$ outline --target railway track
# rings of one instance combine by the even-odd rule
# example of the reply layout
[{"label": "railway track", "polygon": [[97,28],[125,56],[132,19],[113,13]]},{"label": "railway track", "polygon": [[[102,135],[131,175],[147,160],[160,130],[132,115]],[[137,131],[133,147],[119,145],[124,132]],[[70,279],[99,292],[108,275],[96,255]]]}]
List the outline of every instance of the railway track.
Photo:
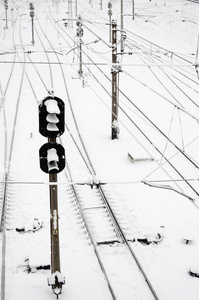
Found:
[{"label": "railway track", "polygon": [[[113,287],[111,285],[111,281],[108,276],[99,253],[99,250],[97,250],[96,244],[99,245],[103,244],[107,245],[115,243],[124,243],[128,248],[130,253],[135,261],[144,278],[155,299],[159,299],[153,287],[143,269],[135,254],[131,248],[120,227],[118,222],[114,216],[110,206],[109,206],[105,195],[100,186],[98,191],[94,191],[87,187],[86,196],[81,194],[85,194],[85,188],[75,187],[74,189],[74,193],[77,197],[77,201],[80,208],[81,208],[82,218],[83,219],[92,242],[95,250],[95,252],[102,270],[108,283],[109,288],[113,299],[117,299],[117,295],[115,295]],[[87,163],[86,170],[92,170],[91,175],[96,175],[92,163],[89,167]],[[100,219],[104,227],[103,231],[95,220]],[[88,155],[87,151],[80,157],[87,156],[87,162],[92,162]],[[81,142],[84,150],[86,148],[81,137],[79,132],[79,137],[81,138]],[[98,214],[98,218],[96,219],[95,216],[96,212]],[[76,131],[80,132],[77,126]],[[58,62],[60,58],[57,56]],[[86,201],[90,200],[90,204]],[[74,124],[77,124],[76,120]],[[53,48],[51,44],[49,45]],[[85,200],[87,203],[86,205]],[[66,88],[67,91],[67,85]]]},{"label": "railway track", "polygon": [[[186,61],[186,59],[183,58],[183,60],[185,60]],[[196,192],[196,195],[197,195],[197,192]],[[196,166],[196,168],[198,167]],[[189,62],[187,61],[187,62]],[[188,198],[190,198],[188,197]],[[97,66],[96,67],[97,67]],[[175,180],[174,180],[175,181]],[[184,181],[184,180],[183,180]]]},{"label": "railway track", "polygon": [[[21,167],[20,165],[20,161],[18,161],[19,165],[16,164],[17,159],[25,160],[26,155],[20,147],[24,145],[24,140],[19,133],[19,119],[23,122],[27,121],[27,116],[23,115],[21,108],[21,106],[26,106],[26,100],[24,103],[24,86],[25,78],[27,74],[25,69],[26,57],[22,50],[22,46],[19,42],[15,40],[20,27],[18,27],[19,23],[16,22],[14,27],[12,28],[13,50],[9,56],[9,58],[13,57],[13,61],[7,72],[10,68],[10,73],[6,72],[7,76],[1,82],[1,109],[0,107],[3,123],[1,127],[3,140],[1,151],[5,151],[2,153],[3,163],[2,170],[5,170],[1,177],[1,185],[2,189],[1,202],[1,221],[2,243],[1,270],[1,300],[9,298],[9,292],[10,284],[7,278],[10,261],[8,253],[14,251],[14,257],[17,258],[17,251],[13,247],[15,240],[15,234],[11,234],[16,229],[21,226],[22,213],[23,209],[23,199],[25,191],[27,191],[27,188],[23,188],[23,194],[21,191],[22,186],[16,184],[16,173],[18,173]],[[21,206],[16,200],[17,198],[22,200]],[[26,175],[24,174],[17,177],[20,182],[20,176]],[[17,206],[21,213],[17,212]],[[15,90],[11,88],[14,84]],[[25,144],[30,142],[26,140]],[[20,149],[22,150],[20,155]],[[27,217],[29,214],[27,211]],[[11,280],[11,285],[13,284]]]},{"label": "railway track", "polygon": [[[77,224],[81,227],[76,243],[82,244],[78,240],[80,236],[84,243],[87,238],[87,249],[89,254],[90,248],[93,248],[102,273],[106,280],[109,290],[106,294],[107,299],[111,298],[114,299],[124,299],[116,283],[115,277],[119,278],[123,283],[124,287],[131,284],[134,295],[142,293],[143,299],[159,299],[156,291],[142,265],[142,261],[138,257],[134,250],[135,240],[145,240],[134,233],[129,226],[125,230],[125,219],[115,206],[114,201],[110,204],[106,195],[109,189],[104,188],[99,184],[92,180],[96,173],[91,163],[86,147],[83,143],[83,139],[77,126],[77,121],[73,120],[74,125],[69,124],[72,128],[76,128],[74,136],[66,123],[67,136],[61,141],[65,147],[71,149],[72,161],[70,156],[67,160],[68,167],[64,175],[59,176],[64,180],[67,175],[67,182],[60,186],[60,190],[65,192],[60,196],[64,211],[69,216],[66,209],[70,207],[71,216],[70,221],[74,218],[72,223],[75,228]],[[45,35],[38,18],[36,26],[37,37],[44,52],[44,56],[47,61],[48,77],[43,76],[44,73],[39,66],[34,66],[34,60],[31,59],[29,53],[24,59],[24,53],[19,54],[18,59],[22,66],[23,73],[22,80],[26,79],[26,88],[29,87],[32,95],[31,102],[34,98],[33,110],[38,103],[38,99],[41,99],[41,94],[37,92],[34,82],[38,81],[41,86],[44,93],[48,93],[48,86],[51,86],[55,92],[60,91],[61,95],[66,99],[70,98],[67,86],[66,74],[67,70],[62,67],[61,60],[52,44],[47,38],[44,43]],[[23,219],[28,206],[24,203],[27,195],[21,196],[21,187],[19,192],[14,184],[9,184],[9,200],[13,200],[13,194],[23,198],[22,204],[24,204]],[[12,219],[13,217],[12,202],[7,200],[8,214],[10,209],[10,217],[7,218],[7,225],[10,230],[8,234],[8,247],[11,240],[11,236],[14,224]],[[79,184],[72,179],[77,177],[73,168],[81,172],[81,178],[86,179],[88,175],[91,181],[83,180]],[[66,105],[69,107],[71,116],[69,118],[70,122],[75,116],[72,101]],[[22,98],[23,107],[25,104],[24,98],[26,94],[24,89],[19,89],[18,100]],[[51,67],[49,55],[53,56],[57,61],[56,67]],[[59,70],[59,80],[63,83],[60,88],[54,74]],[[25,236],[20,238],[21,242],[26,239],[30,242],[33,236]],[[46,199],[46,193],[41,192],[41,187],[36,187],[36,193],[41,193]],[[62,226],[62,231],[71,234],[64,225],[64,222]],[[24,68],[25,63],[28,59],[32,66]],[[53,53],[49,54],[46,50],[50,46]],[[29,184],[28,189],[30,189],[29,196],[34,191]],[[36,79],[32,79],[31,73],[33,69]],[[35,178],[33,175],[32,180],[32,186],[35,186]],[[12,172],[9,181],[16,178]],[[155,238],[150,242],[155,244],[159,241]],[[40,243],[37,247],[41,246],[41,235],[38,239]],[[62,248],[65,250],[64,256],[67,252],[67,246]],[[110,270],[112,265],[115,265],[115,270]],[[14,211],[19,213],[19,210],[15,207]],[[120,221],[117,219],[116,215],[120,215]],[[39,209],[34,209],[37,214]],[[73,226],[67,223],[67,227]],[[64,202],[71,202],[66,204],[63,205]],[[128,268],[128,275],[125,269]],[[20,87],[23,88],[22,81]],[[18,241],[18,236],[14,238]],[[63,244],[68,244],[64,240]],[[70,270],[74,269],[70,265]],[[131,283],[133,277],[134,284]],[[129,112],[126,116],[130,117]],[[75,162],[77,165],[70,164]],[[29,217],[33,214],[28,213]],[[17,126],[15,122],[14,129]],[[23,183],[24,177],[21,178]],[[14,145],[14,141],[10,145]],[[16,163],[16,155],[14,160]],[[86,181],[87,185],[83,185]],[[100,224],[96,220],[100,220]],[[23,42],[21,39],[21,46]]]},{"label": "railway track", "polygon": [[[14,193],[15,197],[17,193],[14,184],[9,183],[8,187],[6,191],[5,199],[6,203],[6,226],[5,230],[9,230],[9,232],[6,232],[7,239],[6,243],[6,247],[10,252],[11,241],[11,237],[13,237],[13,234],[12,234],[14,227],[15,222],[13,222],[13,213],[16,213],[17,209],[16,207],[16,203],[14,203],[14,210],[13,208],[13,204],[12,202]],[[25,75],[30,86],[32,90],[33,95],[36,96],[37,94],[34,89],[32,84],[30,84],[31,80],[30,81],[28,70],[24,68],[25,63],[26,59],[24,57],[24,53],[23,56],[22,54],[23,60],[19,54],[18,58],[21,62],[23,73],[21,78],[21,82],[19,91],[19,95],[17,96],[18,102],[21,98],[22,96],[22,85]],[[103,209],[102,216],[104,215],[104,219],[102,219],[104,228],[108,226],[111,228],[112,234],[114,234],[114,230],[112,227],[109,223],[111,219],[110,218],[106,211],[106,210]],[[117,298],[110,283],[107,274],[106,277],[108,283],[109,289],[111,292],[113,299],[117,299]],[[17,117],[18,109],[14,119],[14,128],[13,133],[14,133],[17,127]],[[103,241],[107,242],[107,237],[105,234],[100,242],[100,239],[98,242],[99,245]],[[105,270],[105,268],[101,260],[101,259],[98,258],[98,260],[102,270]],[[15,146],[16,141],[14,141],[14,135],[11,141],[11,147],[13,150],[14,144]],[[8,272],[5,268],[5,263],[4,265],[4,269],[2,273],[2,274]],[[99,252],[96,251],[97,248],[95,248],[95,252],[99,257]],[[87,213],[87,217],[84,216],[84,220],[89,218]],[[3,285],[4,288],[7,284],[6,281]],[[9,176],[9,182],[13,180]],[[39,71],[37,70],[37,74],[40,78],[39,74]],[[92,194],[91,199],[95,198]],[[19,106],[19,101],[17,105],[17,109]],[[106,219],[107,226],[104,223]],[[85,207],[81,210],[85,210],[86,208]],[[107,234],[109,231],[109,229],[107,229]],[[9,160],[10,162],[11,160],[11,156]],[[5,249],[5,254],[3,255],[6,255],[6,251]],[[30,236],[28,239],[31,240]],[[90,225],[92,228],[94,228],[94,227]],[[93,245],[96,243],[94,241]],[[117,235],[114,237],[117,238]],[[120,237],[120,241],[121,243],[121,239]],[[7,293],[7,289],[6,287],[6,291]],[[89,210],[88,206],[87,209]],[[25,235],[24,238],[26,239]],[[35,98],[38,99],[38,97]],[[36,100],[35,103],[37,103]],[[139,273],[139,271],[136,272]],[[106,272],[103,273],[106,274]],[[22,48],[23,50],[23,45]],[[52,81],[52,76],[51,79]],[[88,224],[88,219],[87,222]],[[4,293],[5,295],[5,290]]]},{"label": "railway track", "polygon": [[[152,120],[145,115],[146,119],[148,119],[149,123],[150,121],[151,123],[165,138],[169,140],[169,142],[171,142],[178,151],[184,156],[184,155],[187,156],[187,160],[191,162],[189,163],[193,163],[193,166],[194,164],[197,169],[199,164],[195,163],[194,159],[192,159],[187,155],[185,154],[187,153],[182,153],[182,150],[176,145],[178,144],[173,143],[167,135],[163,133],[163,132],[159,127],[154,124]],[[126,113],[124,109],[123,108],[123,102],[120,104],[119,105],[120,109],[127,115],[128,118],[132,120],[130,116],[129,118],[129,113],[126,114]],[[122,90],[119,90],[122,95],[132,103],[129,97],[127,96],[126,95]],[[138,106],[135,105],[142,114],[143,115],[144,115],[138,107]],[[163,155],[163,151],[162,154],[160,150],[160,154]],[[167,161],[169,164],[171,163],[167,160]],[[153,142],[149,142],[152,144],[153,144]],[[197,191],[195,191],[196,193],[197,196]],[[95,66],[98,68],[100,67]],[[159,151],[158,148],[157,150]],[[103,71],[102,72],[103,74]],[[185,112],[186,114],[186,111]],[[139,128],[139,125],[138,126]]]},{"label": "railway track", "polygon": [[[195,164],[195,160],[190,158],[189,155],[185,155],[187,154],[181,150],[179,146],[171,141],[169,137],[157,126],[153,123],[152,119],[148,118],[145,114],[146,119],[160,132],[161,136],[162,135],[170,142],[173,144],[174,148],[176,147],[177,150],[184,156],[184,155],[187,156],[187,162],[188,161],[195,166],[197,170],[198,166],[196,162]],[[159,153],[166,159],[167,164],[171,166],[177,173],[177,174],[181,176],[181,178],[185,178],[182,180],[186,181],[185,177],[184,177],[170,161],[170,158],[166,158],[161,150],[159,150],[157,145],[148,138],[147,139],[149,140],[150,144],[154,145],[154,146]],[[119,106],[121,110],[125,115],[126,113],[127,118],[131,120],[131,121],[142,133],[145,137],[147,137],[146,136],[139,125],[136,125],[135,122],[132,122],[132,117],[130,117],[130,113],[128,112],[127,114],[126,112],[122,105],[124,103],[122,102]],[[187,181],[187,185],[192,189],[197,197],[198,193],[196,189]],[[132,103],[132,102],[128,96],[121,90],[119,90],[122,96],[123,96],[127,99]],[[101,71],[102,74],[110,81],[110,80],[102,70],[100,70],[100,67],[96,65],[96,68]],[[138,106],[134,105],[137,108],[139,112],[143,115],[143,111],[142,113]],[[193,199],[194,196],[189,196],[189,192],[187,195],[189,199]],[[183,56],[182,58],[178,56],[177,57],[179,58],[183,60],[184,60]],[[95,76],[96,81],[100,84],[96,77]],[[183,194],[183,191],[180,187],[180,190]],[[95,65],[94,61],[92,60],[93,65]],[[111,96],[107,91],[107,89],[104,90]],[[186,109],[185,111],[184,109],[183,112],[187,113]],[[181,105],[180,104],[179,109],[181,109]],[[178,190],[179,189],[179,185],[177,185]],[[153,46],[157,46],[158,48],[158,44]],[[173,104],[175,108],[176,104]],[[172,153],[175,155],[176,155],[174,152]],[[86,55],[85,51],[84,54]],[[92,76],[94,76],[93,73]],[[191,113],[190,116],[192,116]]]},{"label": "railway track", "polygon": [[[8,212],[10,203],[8,205],[8,195],[11,187],[9,183],[11,176],[11,162],[13,154],[14,148],[15,130],[18,114],[19,103],[24,76],[24,72],[23,69],[18,82],[19,84],[19,89],[18,93],[13,101],[14,105],[13,109],[10,109],[9,113],[11,117],[12,121],[10,119],[8,115],[8,104],[10,96],[9,93],[9,86],[13,80],[16,80],[16,76],[17,68],[15,63],[17,56],[15,50],[12,56],[13,58],[13,62],[10,68],[6,81],[4,82],[1,81],[1,104],[0,109],[2,124],[1,122],[2,138],[1,157],[2,159],[1,164],[2,170],[5,170],[1,174],[1,194],[0,217],[0,230],[2,234],[1,248],[1,299],[4,300],[5,298],[5,289],[6,249],[6,228],[8,219],[7,212]],[[14,36],[15,28],[14,26],[12,37],[14,46]]]},{"label": "railway track", "polygon": [[[188,101],[192,101],[192,99],[186,94],[184,92],[178,85],[177,83],[173,82],[170,76],[165,73],[168,78],[170,79],[173,84],[173,87],[175,84],[175,87],[179,89],[181,92],[182,94],[183,92],[186,97],[190,100]],[[156,61],[155,60],[153,60],[153,65],[154,64],[157,64],[157,61],[160,62],[163,64],[165,63],[165,59],[164,61],[157,57],[157,58],[156,57],[154,53],[154,58],[155,59],[156,58]],[[148,51],[150,54],[151,52],[150,46],[149,45],[148,50],[146,46],[140,48],[143,53],[146,51]],[[188,60],[183,57],[179,55],[176,55],[177,59],[183,61],[187,61],[188,63]],[[173,66],[172,68],[178,72],[182,72],[177,69],[177,67]],[[124,97],[125,95],[125,94],[121,89],[120,92]],[[179,110],[182,107],[180,102],[179,105]],[[121,105],[120,103],[120,107],[122,110],[123,111],[122,103]],[[188,75],[185,75],[185,71],[182,75],[188,77]],[[153,44],[155,45],[153,46],[158,48],[158,45]],[[188,112],[186,110],[182,110],[186,113]],[[187,156],[188,161],[191,158]],[[177,147],[180,152],[181,152],[180,148],[178,147]],[[195,165],[196,169],[197,167],[197,162]],[[160,129],[156,128],[159,130],[163,133]],[[196,105],[195,101],[193,104]],[[128,117],[130,114],[131,113],[128,113]],[[189,61],[190,63],[191,65],[191,61]],[[189,80],[191,80],[190,78],[189,76]],[[196,190],[196,194],[197,196],[197,192]],[[129,101],[131,102],[130,98]],[[151,72],[153,72],[152,69]],[[174,55],[175,57],[175,52]],[[196,120],[197,122],[197,117]],[[164,134],[163,135],[166,137]],[[192,162],[194,161],[193,159]],[[145,41],[146,43],[146,40]],[[154,50],[155,52],[155,49]],[[165,50],[166,52],[166,49]],[[139,54],[138,55],[139,57]],[[151,54],[150,55],[151,57]],[[147,63],[146,64],[147,66]],[[191,114],[190,115],[191,117]],[[193,117],[194,119],[194,116]],[[171,143],[171,140],[170,141]],[[154,62],[155,61],[155,63]]]}]

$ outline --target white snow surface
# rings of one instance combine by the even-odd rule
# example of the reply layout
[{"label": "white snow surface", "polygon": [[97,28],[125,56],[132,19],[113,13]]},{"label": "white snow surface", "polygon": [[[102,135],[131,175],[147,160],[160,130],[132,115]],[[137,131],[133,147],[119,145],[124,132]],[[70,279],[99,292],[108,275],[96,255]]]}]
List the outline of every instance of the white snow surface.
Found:
[{"label": "white snow surface", "polygon": [[57,101],[50,99],[51,100],[46,100],[45,103],[47,111],[51,114],[59,114],[60,112],[57,102]]},{"label": "white snow surface", "polygon": [[[119,75],[119,139],[111,140],[111,52],[107,8],[107,2],[77,0],[77,11],[83,19],[83,78],[78,77],[79,64],[75,21],[62,21],[68,18],[68,3],[64,1],[33,1],[35,9],[34,28],[35,44],[31,43],[32,37],[29,3],[24,0],[8,1],[8,28],[5,28],[5,10],[2,0],[0,4],[1,17],[0,22],[1,35],[0,52],[0,133],[2,140],[0,150],[0,175],[3,183],[7,172],[9,182],[7,186],[6,203],[5,232],[0,234],[2,244],[3,234],[6,239],[5,276],[5,300],[32,299],[56,299],[47,282],[50,270],[39,270],[33,273],[27,272],[27,262],[35,266],[50,263],[50,211],[48,175],[42,172],[39,165],[39,148],[48,140],[39,134],[38,106],[51,90],[66,103],[65,120],[67,127],[61,138],[66,154],[66,162],[70,169],[73,183],[102,183],[109,202],[128,239],[135,240],[131,245],[160,300],[197,300],[199,292],[199,278],[189,276],[188,271],[199,272],[199,211],[198,186],[199,112],[198,108],[199,90],[196,70],[199,27],[199,3],[182,0],[135,0],[135,17],[132,21],[132,1],[124,1],[124,28],[126,32],[124,55],[118,54],[118,60],[123,68]],[[58,188],[61,272],[66,281],[59,299],[82,300],[112,300],[108,286],[95,255],[89,236],[78,212],[78,207],[71,192],[67,168],[58,175]],[[97,246],[118,300],[149,300],[154,298],[126,247],[119,244]],[[68,93],[79,129],[96,173],[92,178],[71,139],[72,134],[83,152],[68,101]],[[98,198],[91,195],[90,185],[76,186],[84,209],[98,204]],[[97,223],[109,239],[114,238],[114,234],[104,222],[105,216],[96,211],[91,222],[96,239],[102,238],[95,228]],[[23,227],[31,229],[35,217],[44,222],[42,228],[35,232],[18,233],[15,229]],[[113,18],[120,28],[120,2],[112,0]],[[154,240],[158,232],[163,240],[157,244],[142,245],[137,239],[142,238]],[[173,146],[154,126],[155,123],[177,147]],[[180,150],[194,161],[195,166],[182,156]],[[91,63],[88,57],[98,64],[105,74]],[[14,115],[19,102],[17,120]],[[134,158],[134,162],[129,160],[128,153]],[[178,172],[171,167],[169,162],[174,164]],[[149,140],[142,133],[138,128],[142,128]],[[75,19],[75,2],[72,7]],[[139,126],[133,126],[130,118]],[[2,198],[4,187],[2,182],[1,193]],[[16,135],[12,139],[13,129]],[[186,244],[186,238],[192,242]],[[122,111],[127,111],[129,118]],[[157,149],[163,152],[163,157]]]}]

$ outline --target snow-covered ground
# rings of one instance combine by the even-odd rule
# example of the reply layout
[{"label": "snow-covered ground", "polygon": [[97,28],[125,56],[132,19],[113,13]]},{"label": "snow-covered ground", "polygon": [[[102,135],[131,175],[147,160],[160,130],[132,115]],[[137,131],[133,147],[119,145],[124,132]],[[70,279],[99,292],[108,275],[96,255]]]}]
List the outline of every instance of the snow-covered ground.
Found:
[{"label": "snow-covered ground", "polygon": [[[8,29],[5,29],[5,12],[3,3],[0,4],[0,28],[1,32],[0,55],[1,74],[0,79],[0,134],[2,139],[0,150],[1,182],[7,170],[8,178],[6,205],[6,216],[5,296],[4,300],[33,299],[56,299],[47,283],[50,270],[39,270],[35,272],[27,272],[27,264],[34,266],[50,264],[50,216],[48,175],[41,171],[39,165],[39,148],[48,140],[39,134],[38,105],[50,89],[65,102],[66,108],[65,120],[70,132],[66,129],[61,139],[66,151],[66,159],[74,182],[88,183],[89,175],[71,139],[72,133],[81,148],[68,101],[69,95],[78,126],[98,178],[104,184],[103,189],[116,216],[129,240],[145,237],[152,240],[159,232],[164,239],[158,244],[144,245],[135,240],[131,245],[160,300],[197,300],[199,291],[199,278],[189,276],[189,270],[199,274],[199,247],[198,150],[199,146],[198,105],[199,86],[195,65],[198,61],[197,53],[199,16],[199,4],[183,0],[174,1],[170,0],[135,0],[135,17],[132,21],[132,1],[124,1],[124,28],[126,32],[124,55],[117,55],[123,71],[119,75],[119,118],[120,134],[118,139],[111,140],[111,54],[107,9],[107,2],[77,0],[77,11],[83,18],[83,80],[78,77],[79,64],[75,21],[72,27],[65,27],[63,20],[68,18],[68,1],[32,1],[35,7],[34,30],[35,45],[31,44],[32,37],[29,4],[26,0],[8,1]],[[58,177],[61,271],[67,280],[59,299],[82,300],[108,300],[112,298],[96,257],[87,232],[78,213],[78,207],[71,192],[66,169]],[[121,244],[97,246],[118,300],[150,299],[154,298],[125,247]],[[112,0],[112,19],[116,20],[120,30],[120,3]],[[43,227],[35,233],[30,231],[35,217],[43,223]],[[82,186],[89,204],[93,201],[89,186]],[[27,233],[19,233],[14,229],[24,227]],[[127,156],[129,152],[137,161],[132,163]],[[91,64],[89,58],[99,65],[104,75],[95,65]],[[120,31],[118,31],[118,52],[120,52]],[[73,3],[73,17],[75,17],[75,3]],[[100,226],[106,228],[99,217]],[[15,120],[16,107],[18,107],[18,114]],[[8,171],[6,164],[11,160]],[[57,59],[63,64],[61,69]],[[13,128],[16,135],[12,139]],[[187,245],[185,239],[192,240]],[[175,165],[175,171],[170,163]],[[4,187],[2,183],[1,196]]]}]

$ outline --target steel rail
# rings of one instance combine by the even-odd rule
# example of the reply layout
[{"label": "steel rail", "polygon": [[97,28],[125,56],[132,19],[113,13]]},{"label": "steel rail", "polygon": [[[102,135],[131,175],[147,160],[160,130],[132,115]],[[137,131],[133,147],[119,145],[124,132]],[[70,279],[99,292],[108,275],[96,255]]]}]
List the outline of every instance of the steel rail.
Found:
[{"label": "steel rail", "polygon": [[[111,286],[107,276],[105,276],[105,277],[107,281],[108,286],[114,300],[116,300],[116,298],[114,294],[114,292]],[[97,250],[97,248],[95,248],[96,256],[98,256],[99,263],[102,270],[103,271],[105,272],[105,269],[104,269],[102,261],[100,259],[99,254]],[[26,73],[27,79],[28,77],[28,75],[26,71]],[[36,95],[34,91],[33,92],[33,94]],[[31,87],[33,89],[32,84]],[[28,79],[29,80],[30,83],[30,80]],[[24,70],[25,72],[25,69]]]},{"label": "steel rail", "polygon": [[[6,271],[5,266],[6,244],[6,217],[5,213],[6,213],[7,198],[7,194],[8,184],[10,173],[10,163],[12,158],[14,146],[15,130],[16,125],[20,100],[20,96],[21,94],[24,77],[24,66],[23,68],[17,100],[14,118],[11,139],[11,143],[8,155],[5,154],[5,163],[4,161],[5,167],[4,187],[3,194],[3,203],[1,215],[1,232],[3,229],[2,250],[2,257],[1,278],[1,300],[5,300],[5,275]],[[4,102],[5,100],[7,91],[8,91],[10,81],[14,72],[15,62],[15,60],[14,60],[10,75],[9,73],[9,76],[4,94]],[[5,134],[5,148],[6,154],[8,150],[7,147],[7,133],[6,116],[4,108],[5,101],[2,105],[3,105],[4,114]],[[14,38],[16,27],[14,27],[13,32],[12,39],[13,37],[13,45],[15,45]],[[15,55],[15,59],[16,59],[16,53]]]},{"label": "steel rail", "polygon": [[[155,293],[154,297],[156,295]],[[156,299],[158,299],[157,297]],[[60,64],[60,66],[61,66],[61,65]],[[63,74],[64,74],[64,73],[63,72]],[[65,77],[64,76],[64,78],[65,78]]]},{"label": "steel rail", "polygon": [[[8,79],[4,92],[1,88],[1,93],[2,99],[0,107],[0,111],[1,111],[3,107],[4,128],[4,173],[3,188],[3,192],[1,205],[0,226],[0,230],[2,233],[2,250],[1,248],[2,254],[1,275],[1,300],[5,300],[5,265],[6,245],[6,236],[5,215],[6,197],[7,193],[8,175],[9,166],[10,162],[7,157],[8,153],[7,144],[7,125],[5,109],[4,105],[5,103],[6,96],[11,79],[14,71],[16,57],[15,53],[14,58],[14,59],[10,73],[8,77]],[[12,38],[14,38],[14,34],[15,26],[13,29],[13,34]]]}]

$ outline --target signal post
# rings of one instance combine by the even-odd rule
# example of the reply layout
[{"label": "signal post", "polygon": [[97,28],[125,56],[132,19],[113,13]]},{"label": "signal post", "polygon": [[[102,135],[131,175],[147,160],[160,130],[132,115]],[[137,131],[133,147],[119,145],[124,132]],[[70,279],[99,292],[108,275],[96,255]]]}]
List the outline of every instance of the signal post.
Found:
[{"label": "signal post", "polygon": [[65,277],[61,274],[60,265],[60,259],[59,236],[59,225],[58,221],[59,217],[58,210],[58,197],[57,178],[57,174],[63,170],[65,166],[65,151],[62,145],[56,143],[56,138],[62,135],[65,129],[64,118],[65,113],[64,102],[60,98],[52,96],[47,96],[42,102],[39,106],[39,131],[43,136],[48,138],[48,142],[41,147],[39,151],[40,159],[40,167],[44,172],[49,174],[49,180],[50,184],[49,188],[50,196],[50,224],[51,246],[51,275],[48,279],[48,285],[52,287],[54,293],[58,296],[61,292],[62,286],[65,282]]},{"label": "signal post", "polygon": [[[58,193],[57,184],[54,185],[50,183],[57,183],[57,174],[49,174],[49,180],[50,184],[49,188],[50,196],[50,221],[51,241],[51,274],[55,273],[55,271],[59,271],[60,273],[60,260],[59,239],[59,233],[58,212]],[[54,137],[53,139],[49,139],[49,142],[56,143],[56,139]]]}]

